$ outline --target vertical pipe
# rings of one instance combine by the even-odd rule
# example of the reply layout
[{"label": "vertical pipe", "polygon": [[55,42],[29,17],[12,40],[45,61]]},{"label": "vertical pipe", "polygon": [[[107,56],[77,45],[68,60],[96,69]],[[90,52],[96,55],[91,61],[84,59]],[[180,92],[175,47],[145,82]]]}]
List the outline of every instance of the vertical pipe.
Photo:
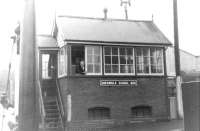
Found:
[{"label": "vertical pipe", "polygon": [[178,114],[179,118],[183,119],[183,109],[182,94],[181,83],[180,68],[180,60],[179,47],[179,43],[178,28],[178,21],[177,0],[173,0],[173,7],[174,23],[174,47],[175,61],[176,77],[176,81],[177,97],[177,102]]},{"label": "vertical pipe", "polygon": [[36,68],[35,61],[35,19],[34,0],[24,0],[24,15],[22,20],[21,33],[21,40],[20,42],[21,46],[20,53],[21,51],[20,68],[20,77],[19,98],[19,130],[22,131],[36,131],[38,130],[36,122],[36,80],[35,82],[36,77],[35,66]]}]

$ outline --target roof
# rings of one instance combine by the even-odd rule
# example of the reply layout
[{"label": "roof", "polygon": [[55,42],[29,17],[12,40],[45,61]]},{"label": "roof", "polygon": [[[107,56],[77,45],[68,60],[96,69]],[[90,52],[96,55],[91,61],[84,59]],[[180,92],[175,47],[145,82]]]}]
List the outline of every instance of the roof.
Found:
[{"label": "roof", "polygon": [[81,17],[65,16],[61,16],[57,18],[57,20],[58,30],[61,31],[63,39],[66,40],[76,40],[81,41],[81,40],[85,41],[116,42],[129,43],[158,44],[162,44],[171,45],[171,43],[157,27],[153,22],[154,21],[137,21],[129,20],[111,19],[93,18]]},{"label": "roof", "polygon": [[39,48],[58,48],[58,46],[56,40],[56,39],[49,35],[39,35],[37,36],[36,37],[36,42]]}]

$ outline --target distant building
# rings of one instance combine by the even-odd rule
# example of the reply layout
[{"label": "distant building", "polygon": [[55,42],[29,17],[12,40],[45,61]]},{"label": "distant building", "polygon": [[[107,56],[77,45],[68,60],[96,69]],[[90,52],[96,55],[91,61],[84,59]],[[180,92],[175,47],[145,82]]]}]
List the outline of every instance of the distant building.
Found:
[{"label": "distant building", "polygon": [[[186,51],[180,49],[180,66],[181,66],[180,68],[182,72],[183,74],[183,72],[187,74],[194,73],[200,73],[199,70],[200,72],[200,57],[198,56],[193,55],[193,54]],[[174,53],[174,49],[173,47],[169,47],[166,52],[166,54],[167,58],[166,58],[168,62],[167,63],[167,72],[168,76],[175,76],[175,66]]]}]

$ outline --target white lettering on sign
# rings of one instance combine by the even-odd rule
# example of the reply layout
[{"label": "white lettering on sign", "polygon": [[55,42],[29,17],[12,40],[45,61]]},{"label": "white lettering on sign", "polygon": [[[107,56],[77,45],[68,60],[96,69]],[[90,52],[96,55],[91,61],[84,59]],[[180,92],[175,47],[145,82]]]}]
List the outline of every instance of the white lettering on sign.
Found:
[{"label": "white lettering on sign", "polygon": [[100,86],[137,86],[137,80],[100,80]]}]

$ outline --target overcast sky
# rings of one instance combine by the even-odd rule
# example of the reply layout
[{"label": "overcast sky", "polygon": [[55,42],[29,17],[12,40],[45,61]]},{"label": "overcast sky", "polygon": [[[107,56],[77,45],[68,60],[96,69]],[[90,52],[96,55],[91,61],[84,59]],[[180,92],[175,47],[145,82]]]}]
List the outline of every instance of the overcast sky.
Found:
[{"label": "overcast sky", "polygon": [[[55,14],[55,9],[57,14],[78,16],[97,17],[103,17],[103,9],[106,8],[108,9],[108,18],[115,18],[124,19],[124,12],[123,7],[120,6],[120,0],[36,0],[37,20],[39,20],[38,28],[40,33],[45,34],[49,34],[51,31],[52,19]],[[131,5],[128,10],[129,19],[134,20],[152,20],[152,14],[153,16],[153,20],[155,23],[173,44],[173,0],[131,0]],[[200,2],[199,0],[178,0],[179,30],[179,38],[180,48],[189,52],[195,55],[200,55],[200,44],[198,39],[200,32],[200,17],[198,16]],[[0,51],[1,61],[5,61],[0,63],[2,68],[8,60],[7,56],[9,56],[9,50],[11,42],[10,37],[12,33],[12,29],[16,26],[17,21],[21,18],[23,4],[23,0],[3,0],[0,5],[0,14],[1,18],[0,25],[1,46]]]},{"label": "overcast sky", "polygon": [[[54,0],[56,1],[51,0],[51,4],[48,0],[38,0],[40,4],[37,4],[37,9],[39,13],[38,17],[43,22],[50,18],[48,14],[54,14],[53,10],[56,10],[56,14],[71,15],[78,16],[99,17],[103,17],[103,9],[106,8],[108,9],[108,18],[117,18],[124,19],[124,8],[120,6],[120,0],[58,0]],[[131,0],[131,5],[128,10],[129,19],[136,20],[152,20],[152,16],[153,14],[153,19],[155,23],[173,44],[173,0]],[[195,55],[200,55],[200,44],[198,39],[200,32],[200,18],[196,12],[200,12],[200,7],[199,9],[200,1],[198,0],[178,0],[178,4],[179,26],[179,38],[180,48],[191,53]],[[41,24],[40,29],[46,28],[47,33],[50,27],[46,25],[51,25],[51,21],[50,24]],[[43,10],[45,6],[46,10]],[[55,15],[51,15],[51,17],[53,16]],[[48,3],[48,7],[47,4],[45,4]]]}]

